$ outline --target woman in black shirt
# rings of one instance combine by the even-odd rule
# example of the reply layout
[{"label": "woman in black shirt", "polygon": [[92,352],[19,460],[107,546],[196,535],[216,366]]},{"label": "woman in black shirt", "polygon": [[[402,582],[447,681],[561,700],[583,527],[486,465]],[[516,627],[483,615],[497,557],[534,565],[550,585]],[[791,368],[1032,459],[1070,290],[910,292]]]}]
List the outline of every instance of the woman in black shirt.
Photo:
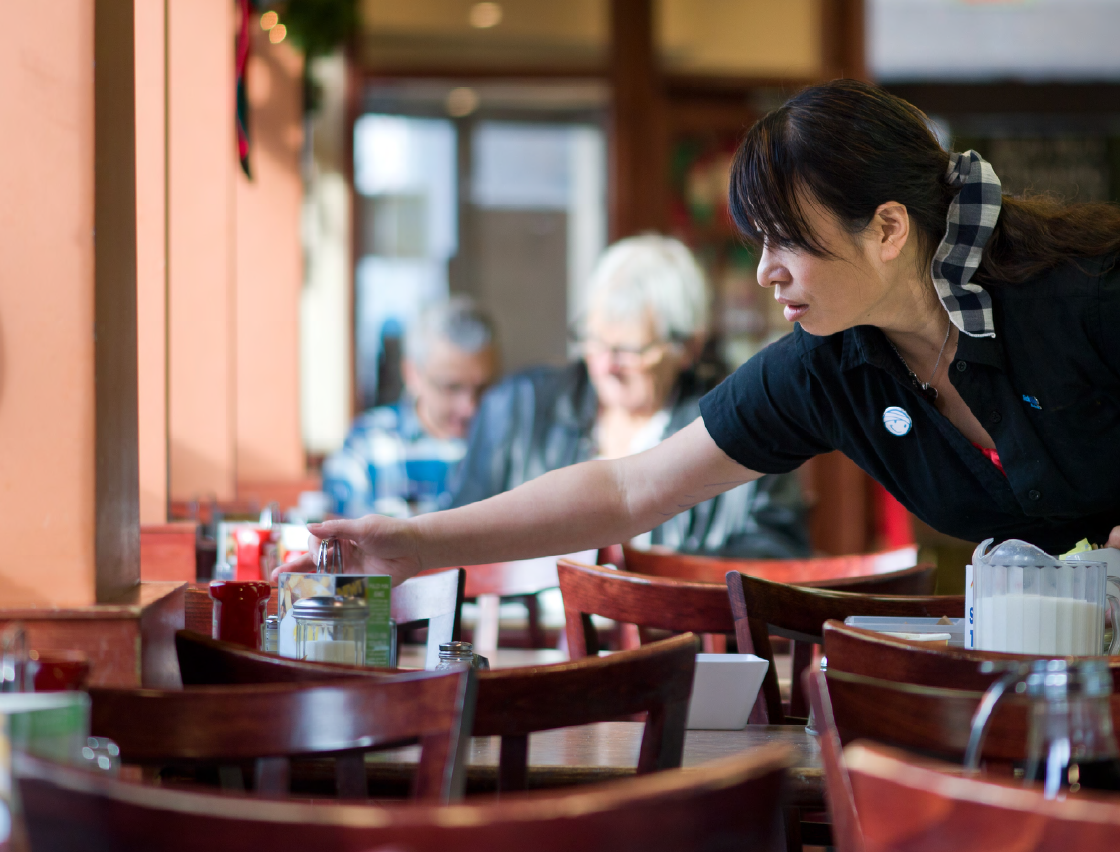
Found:
[{"label": "woman in black shirt", "polygon": [[796,331],[757,355],[701,402],[701,418],[645,454],[560,469],[480,503],[405,521],[374,516],[312,526],[314,536],[339,536],[365,569],[403,579],[424,568],[501,561],[607,546],[651,529],[664,519],[764,473],[790,471],[815,454],[840,448],[932,527],[967,539],[1019,537],[1058,553],[1083,538],[1120,547],[1120,276],[1114,258],[1120,250],[1120,210],[1106,203],[1064,207],[1051,201],[1002,198],[997,177],[977,153],[950,154],[940,147],[919,110],[872,86],[849,80],[808,88],[749,130],[732,167],[731,211],[742,233],[761,247],[758,283],[772,289]]}]

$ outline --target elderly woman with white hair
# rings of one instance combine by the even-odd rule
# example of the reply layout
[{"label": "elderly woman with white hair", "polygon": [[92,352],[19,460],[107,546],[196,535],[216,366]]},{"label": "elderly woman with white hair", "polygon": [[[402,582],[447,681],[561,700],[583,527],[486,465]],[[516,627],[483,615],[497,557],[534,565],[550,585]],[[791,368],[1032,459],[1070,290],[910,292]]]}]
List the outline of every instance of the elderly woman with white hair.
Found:
[{"label": "elderly woman with white hair", "polygon": [[[589,311],[579,330],[583,358],[564,367],[537,367],[509,377],[488,392],[472,425],[467,454],[455,476],[453,506],[466,505],[512,489],[551,470],[595,458],[613,459],[648,450],[699,417],[699,399],[713,386],[700,380],[694,368],[708,332],[709,298],[704,276],[688,249],[677,240],[653,235],[624,239],[606,251],[593,273],[589,288]],[[765,476],[690,508],[633,541],[640,546],[659,545],[683,552],[773,558],[804,556],[810,548],[796,475]]]}]

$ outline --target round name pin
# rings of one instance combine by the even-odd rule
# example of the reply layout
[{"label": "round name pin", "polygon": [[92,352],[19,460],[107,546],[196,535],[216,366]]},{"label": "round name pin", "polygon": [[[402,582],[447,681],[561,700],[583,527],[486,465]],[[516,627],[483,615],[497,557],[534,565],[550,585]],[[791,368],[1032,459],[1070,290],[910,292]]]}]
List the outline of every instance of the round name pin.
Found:
[{"label": "round name pin", "polygon": [[892,434],[900,437],[906,435],[911,429],[913,424],[911,416],[902,408],[898,406],[889,406],[884,411],[882,417],[885,428]]}]

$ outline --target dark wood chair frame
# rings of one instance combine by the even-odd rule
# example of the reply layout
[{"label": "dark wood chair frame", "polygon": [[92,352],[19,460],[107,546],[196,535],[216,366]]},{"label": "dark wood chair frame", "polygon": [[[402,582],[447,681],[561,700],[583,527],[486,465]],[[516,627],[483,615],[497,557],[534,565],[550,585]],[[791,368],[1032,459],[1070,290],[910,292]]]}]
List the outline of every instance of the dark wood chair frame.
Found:
[{"label": "dark wood chair frame", "polygon": [[624,563],[618,566],[635,573],[724,584],[725,573],[732,570],[776,582],[803,584],[834,581],[846,578],[860,579],[881,574],[894,574],[900,570],[917,566],[918,547],[910,546],[874,553],[787,559],[761,559],[717,557],[678,553],[658,548],[642,549],[623,546]]},{"label": "dark wood chair frame", "polygon": [[[832,619],[823,626],[824,653],[835,670],[887,680],[934,687],[983,691],[1004,673],[1000,670],[985,673],[980,670],[982,662],[1013,663],[1041,658],[1037,655],[1025,655],[949,647],[940,647],[910,642],[896,637],[848,626]],[[1109,659],[1115,693],[1120,693],[1120,656]]]},{"label": "dark wood chair frame", "polygon": [[224,788],[243,788],[239,764],[254,761],[257,794],[284,795],[289,789],[292,757],[335,757],[337,793],[344,798],[365,798],[367,790],[363,753],[375,749],[419,740],[421,754],[412,792],[415,798],[446,802],[462,796],[478,683],[472,669],[445,673],[409,673],[370,679],[349,679],[296,684],[277,683],[166,690],[92,688],[90,732],[112,739],[120,748],[122,762],[147,767],[207,764],[218,766]]},{"label": "dark wood chair frame", "polygon": [[[528,736],[532,732],[608,720],[644,712],[646,716],[637,774],[680,767],[698,640],[689,633],[627,652],[553,665],[478,672],[478,695],[471,732],[477,736],[501,736],[498,791],[525,790],[528,779]],[[181,672],[185,684],[305,682],[320,682],[329,678],[383,678],[389,671],[293,660],[214,640],[189,631],[181,631],[175,636]]]},{"label": "dark wood chair frame", "polygon": [[558,560],[557,569],[564,602],[569,653],[572,659],[594,656],[602,649],[597,629],[590,618],[594,615],[645,627],[676,632],[711,633],[732,633],[734,624],[725,589],[717,584],[654,577],[563,560]]},{"label": "dark wood chair frame", "polygon": [[326,848],[343,852],[404,848],[417,852],[521,852],[565,852],[576,849],[592,852],[649,852],[656,849],[677,852],[772,848],[777,838],[776,812],[782,800],[791,751],[773,746],[681,771],[672,771],[636,778],[496,801],[487,799],[444,805],[411,803],[376,806],[335,803],[274,802],[141,785],[23,755],[16,756],[19,789],[32,847],[60,852],[197,852],[241,852],[246,849],[292,852]]},{"label": "dark wood chair frame", "polygon": [[[823,624],[830,619],[841,620],[854,615],[928,617],[964,617],[964,596],[860,594],[855,592],[776,583],[732,571],[726,574],[727,588],[734,619],[736,638],[740,651],[755,654],[773,662],[773,653],[769,637],[774,634],[794,641],[790,717],[805,717],[808,708],[802,683],[802,675],[811,660],[812,646],[823,643]],[[751,722],[782,724],[787,717],[782,705],[776,672],[771,664],[751,716]]]}]

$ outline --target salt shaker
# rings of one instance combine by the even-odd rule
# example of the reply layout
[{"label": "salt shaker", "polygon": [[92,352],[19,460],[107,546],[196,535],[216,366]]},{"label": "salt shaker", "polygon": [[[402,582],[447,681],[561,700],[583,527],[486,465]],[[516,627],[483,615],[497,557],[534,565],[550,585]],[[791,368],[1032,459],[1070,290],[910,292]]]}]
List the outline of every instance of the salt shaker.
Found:
[{"label": "salt shaker", "polygon": [[442,643],[439,648],[439,662],[434,670],[449,670],[467,667],[479,669],[490,669],[487,658],[474,653],[473,644],[469,642],[456,641],[448,643]]},{"label": "salt shaker", "polygon": [[279,654],[279,617],[275,615],[270,615],[265,620],[262,630],[262,650],[268,653]]}]

